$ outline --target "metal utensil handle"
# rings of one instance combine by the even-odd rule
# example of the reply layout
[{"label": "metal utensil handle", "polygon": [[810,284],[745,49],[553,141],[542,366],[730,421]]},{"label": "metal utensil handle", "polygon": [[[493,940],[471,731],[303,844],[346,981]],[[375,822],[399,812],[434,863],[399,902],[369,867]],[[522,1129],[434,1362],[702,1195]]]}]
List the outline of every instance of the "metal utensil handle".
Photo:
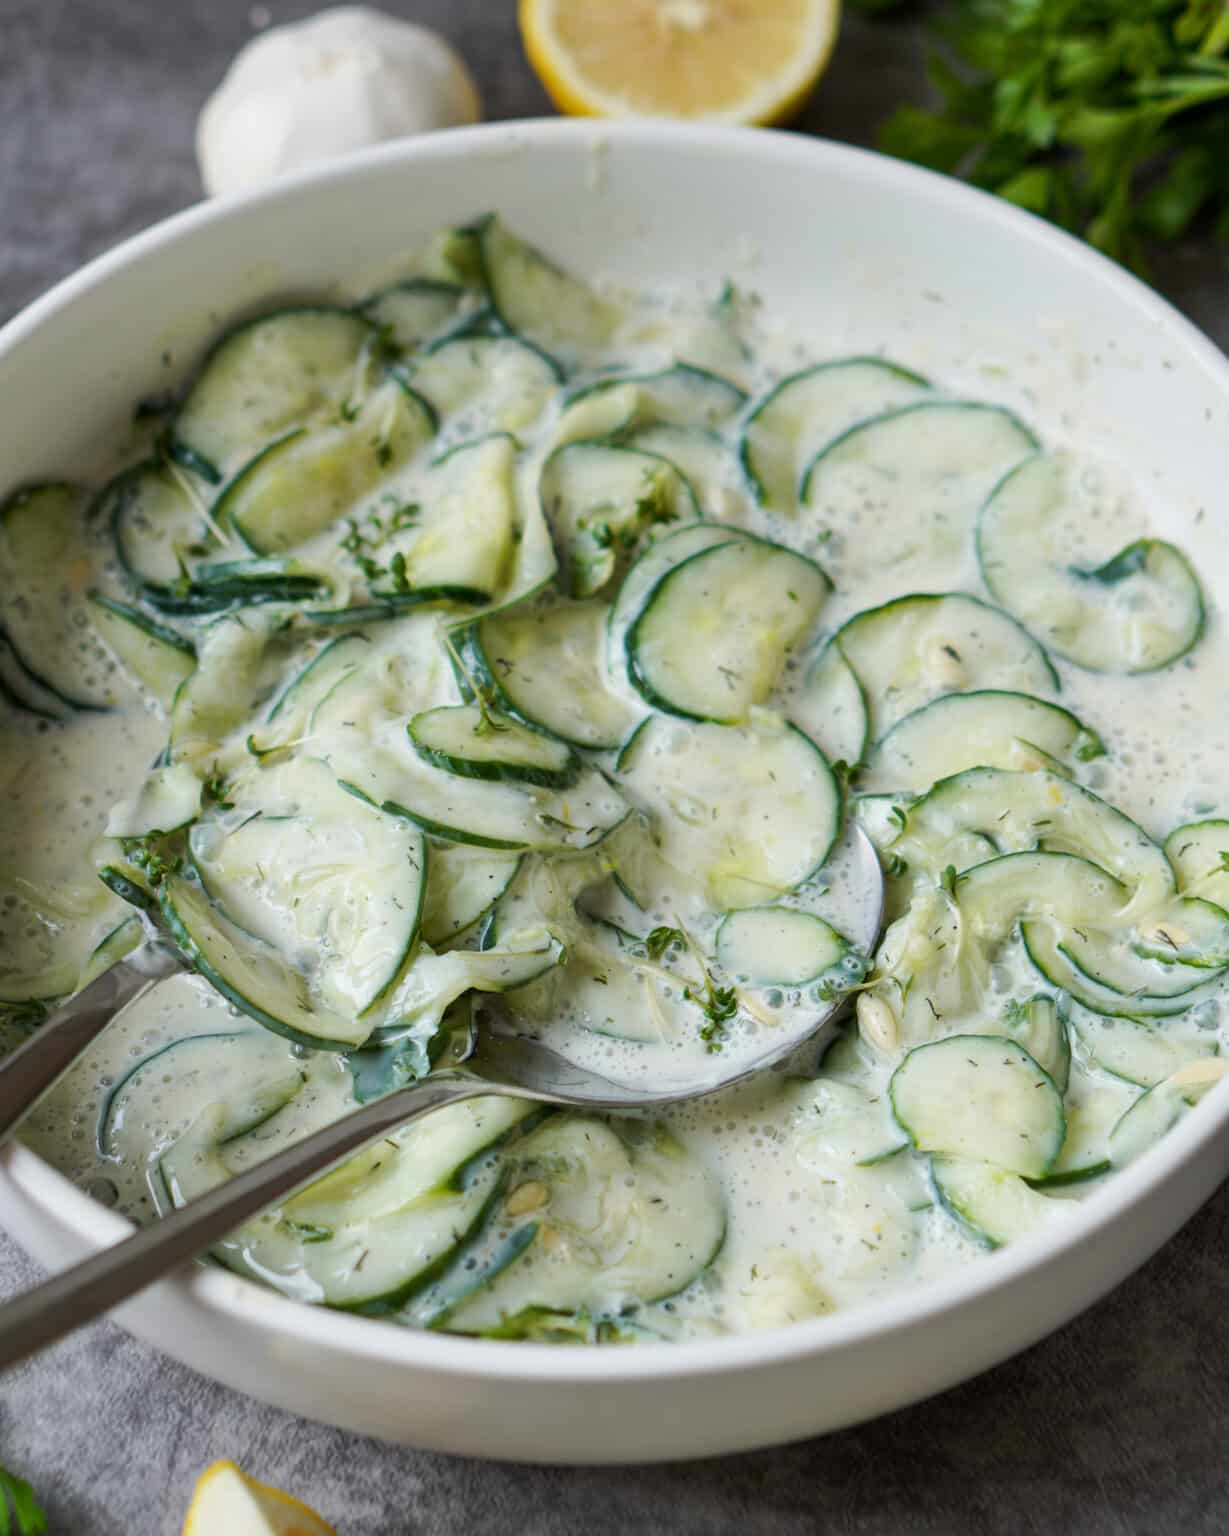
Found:
[{"label": "metal utensil handle", "polygon": [[116,1014],[157,978],[121,961],[53,1011],[28,1040],[0,1061],[0,1143],[6,1139],[43,1094],[48,1091]]},{"label": "metal utensil handle", "polygon": [[152,1284],[182,1263],[197,1256],[251,1216],[384,1133],[439,1108],[475,1097],[491,1095],[537,1098],[551,1103],[551,1095],[509,1087],[460,1072],[436,1074],[366,1105],[283,1150],[91,1258],[67,1270],[0,1307],[0,1371],[42,1349]]}]

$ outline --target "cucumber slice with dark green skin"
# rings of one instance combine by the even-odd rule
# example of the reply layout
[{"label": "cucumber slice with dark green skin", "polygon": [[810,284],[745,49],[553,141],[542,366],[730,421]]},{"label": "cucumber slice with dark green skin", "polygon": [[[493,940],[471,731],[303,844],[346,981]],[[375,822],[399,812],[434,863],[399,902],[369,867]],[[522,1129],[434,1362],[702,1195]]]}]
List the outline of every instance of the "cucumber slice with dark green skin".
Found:
[{"label": "cucumber slice with dark green skin", "polygon": [[543,466],[539,486],[541,504],[552,529],[560,560],[564,587],[570,597],[585,598],[602,590],[613,577],[623,557],[654,524],[698,518],[699,511],[689,486],[668,460],[611,443],[569,442],[551,454]]},{"label": "cucumber slice with dark green skin", "polygon": [[715,523],[698,522],[670,530],[646,547],[625,574],[614,597],[607,624],[607,662],[612,679],[626,679],[626,636],[657,584],[674,568],[701,551],[740,541],[748,537],[741,530]]},{"label": "cucumber slice with dark green skin", "polygon": [[865,759],[869,743],[870,723],[870,706],[861,682],[836,642],[830,641],[810,668],[803,687],[791,705],[791,717],[821,748],[832,763],[844,763],[851,769],[857,768]]},{"label": "cucumber slice with dark green skin", "polygon": [[[811,741],[795,728],[739,727],[693,724],[680,742],[677,723],[654,718],[643,723],[619,756],[618,773],[653,818],[660,854],[680,877],[697,882],[716,911],[760,906],[799,886],[825,863],[838,834],[842,817],[842,792],[827,762]],[[672,808],[682,797],[694,812],[685,820]]]},{"label": "cucumber slice with dark green skin", "polygon": [[958,1157],[946,1156],[931,1158],[931,1176],[937,1204],[982,1246],[994,1249],[1031,1234],[1070,1210],[1063,1202],[1045,1196],[1012,1171],[982,1162]]},{"label": "cucumber slice with dark green skin", "polygon": [[296,674],[274,701],[265,717],[266,723],[275,727],[279,736],[301,730],[316,707],[338,683],[354,674],[369,658],[371,641],[366,635],[355,633],[341,636],[324,644]]},{"label": "cucumber slice with dark green skin", "polygon": [[547,607],[514,607],[493,613],[456,633],[463,668],[460,680],[465,693],[475,687],[505,712],[578,747],[600,751],[618,747],[636,722],[637,710],[607,689],[601,664],[608,611],[602,604],[553,604]]},{"label": "cucumber slice with dark green skin", "polygon": [[[850,953],[850,943],[824,920],[811,913],[780,907],[752,907],[728,914],[718,927],[715,944],[716,958],[725,971],[737,981],[761,987],[801,987],[815,982],[834,970],[846,968]],[[859,961],[856,974],[850,973],[851,982],[859,979],[863,966]]]},{"label": "cucumber slice with dark green skin", "polygon": [[[630,1307],[664,1299],[687,1288],[717,1255],[725,1238],[726,1214],[720,1186],[705,1165],[662,1127],[621,1120],[609,1126],[595,1119],[558,1115],[514,1146],[509,1158],[513,1171],[501,1213],[504,1228],[540,1191],[548,1204],[550,1225],[563,1241],[542,1243],[539,1208],[528,1204],[529,1221],[539,1228],[520,1256],[448,1312],[444,1324],[451,1332],[483,1332],[530,1306],[615,1316]],[[602,1191],[595,1208],[594,1191]]]},{"label": "cucumber slice with dark green skin", "polygon": [[322,305],[289,307],[244,323],[227,333],[209,353],[173,424],[172,453],[179,462],[213,484],[220,484],[279,436],[308,422],[338,417],[346,403],[361,393],[378,338],[373,325],[352,311]]},{"label": "cucumber slice with dark green skin", "polygon": [[73,709],[33,676],[11,644],[4,632],[0,629],[0,696],[9,707],[41,720],[59,722],[70,719]]},{"label": "cucumber slice with dark green skin", "polygon": [[913,1048],[891,1077],[888,1092],[895,1117],[917,1150],[983,1162],[1030,1179],[1044,1177],[1058,1156],[1066,1133],[1062,1097],[1050,1076],[1019,1043],[1001,1036],[956,1035]]},{"label": "cucumber slice with dark green skin", "polygon": [[747,537],[735,543],[698,552],[671,569],[652,588],[626,634],[624,644],[628,677],[648,706],[687,718],[731,725],[744,720],[752,707],[764,701],[776,686],[787,653],[811,627],[832,585],[818,565],[782,546]]},{"label": "cucumber slice with dark green skin", "polygon": [[522,855],[469,847],[460,844],[438,843],[430,847],[427,882],[422,918],[422,934],[427,943],[438,948],[474,927],[487,915],[509,887],[522,863]]},{"label": "cucumber slice with dark green skin", "polygon": [[[35,689],[49,695],[69,710],[106,710],[114,705],[118,695],[107,673],[111,662],[87,625],[80,569],[87,557],[84,535],[84,500],[78,488],[64,483],[48,483],[16,492],[0,505],[0,623],[19,668]],[[38,700],[32,695],[31,707],[38,711]]]},{"label": "cucumber slice with dark green skin", "polygon": [[185,575],[199,560],[217,555],[221,546],[210,523],[204,502],[181,468],[160,459],[151,459],[123,471],[102,490],[95,503],[96,514],[110,525],[118,559],[128,575],[146,592],[170,595],[180,586]]},{"label": "cucumber slice with dark green skin", "polygon": [[1108,1140],[1112,1128],[1137,1095],[1138,1090],[1126,1083],[1079,1070],[1064,1098],[1067,1132],[1062,1151],[1050,1171],[1043,1179],[1031,1182],[1042,1192],[1085,1183],[1104,1176],[1111,1168]]},{"label": "cucumber slice with dark green skin", "polygon": [[956,836],[970,832],[986,833],[1003,852],[1025,851],[1040,844],[1048,850],[1072,849],[1124,882],[1133,896],[1132,909],[1141,915],[1157,911],[1173,900],[1175,885],[1172,869],[1160,848],[1128,817],[1090,791],[1065,778],[1044,772],[1022,772],[976,767],[941,781],[907,809],[905,831],[893,848],[914,866],[940,872],[950,860],[945,851]]},{"label": "cucumber slice with dark green skin", "polygon": [[1101,738],[1066,709],[1025,694],[998,690],[946,694],[899,720],[879,741],[867,762],[865,778],[859,781],[867,792],[894,790],[921,793],[937,782],[978,766],[1008,769],[1038,767],[1055,759],[1079,765],[1105,754]]},{"label": "cucumber slice with dark green skin", "polygon": [[378,330],[385,345],[401,355],[411,353],[440,338],[473,313],[474,306],[466,288],[457,284],[428,278],[411,278],[391,285],[370,296],[357,306],[358,312]]},{"label": "cucumber slice with dark green skin", "polygon": [[619,439],[624,446],[659,456],[669,461],[687,482],[702,515],[721,517],[728,514],[731,502],[740,495],[741,487],[738,483],[736,461],[728,445],[718,432],[702,427],[664,424],[636,428]]},{"label": "cucumber slice with dark green skin", "polygon": [[1081,528],[1088,526],[1069,483],[1077,468],[1053,456],[1037,455],[1009,472],[994,490],[981,513],[977,534],[978,555],[984,580],[994,597],[1050,649],[1077,665],[1095,671],[1132,674],[1154,671],[1172,664],[1196,645],[1204,629],[1205,615],[1200,585],[1186,557],[1170,543],[1149,537],[1135,541],[1098,566],[1087,568],[1065,563],[1061,556],[1065,528],[1078,520]]},{"label": "cucumber slice with dark green skin", "polygon": [[900,565],[911,559],[924,562],[937,573],[964,562],[978,515],[988,495],[1008,470],[1038,450],[1038,440],[1013,414],[999,407],[964,401],[922,401],[858,424],[822,449],[804,475],[800,500],[829,536],[824,555],[842,583],[882,573],[887,549],[893,564]]},{"label": "cucumber slice with dark green skin", "polygon": [[1070,1079],[1071,1049],[1066,1021],[1055,1000],[1046,994],[1038,994],[1023,1001],[1008,1004],[1000,1018],[1003,1033],[1017,1040],[1049,1075],[1060,1093],[1065,1093]]},{"label": "cucumber slice with dark green skin", "polygon": [[326,1017],[364,1019],[384,1000],[405,969],[416,942],[426,880],[426,847],[420,832],[405,820],[389,817],[340,789],[324,763],[300,756],[277,767],[254,770],[228,786],[228,811],[203,818],[191,831],[190,845],[195,868],[208,896],[234,926],[280,955],[301,973],[312,999]]},{"label": "cucumber slice with dark green skin", "polygon": [[1219,1059],[1206,1059],[1190,1063],[1147,1090],[1127,1109],[1109,1133],[1108,1149],[1111,1166],[1120,1167],[1132,1161],[1160,1140],[1206,1092],[1225,1076],[1228,1064]]},{"label": "cucumber slice with dark green skin", "polygon": [[[444,1270],[470,1232],[482,1222],[502,1185],[497,1146],[536,1106],[503,1099],[481,1099],[448,1108],[377,1143],[214,1246],[213,1253],[224,1264],[300,1299],[375,1316],[394,1312]],[[225,1182],[231,1175],[226,1153],[242,1141],[220,1136],[217,1121],[206,1112],[162,1158],[160,1165],[174,1204],[182,1204]]]},{"label": "cucumber slice with dark green skin", "polygon": [[151,605],[168,616],[197,617],[218,614],[237,609],[281,604],[303,606],[324,600],[330,594],[330,582],[323,573],[303,566],[294,559],[254,559],[219,562],[199,566],[192,579],[177,589],[148,590],[145,595]]},{"label": "cucumber slice with dark green skin", "polygon": [[1066,992],[1089,1011],[1111,1018],[1161,1018],[1178,1015],[1214,997],[1217,989],[1214,983],[1205,983],[1177,994],[1158,994],[1141,991],[1123,992],[1109,988],[1081,969],[1073,959],[1065,939],[1069,939],[1071,930],[1057,931],[1048,925],[1026,921],[1021,924],[1021,938],[1028,958],[1046,982]]},{"label": "cucumber slice with dark green skin", "polygon": [[540,339],[546,346],[570,350],[606,343],[619,321],[617,309],[508,231],[497,217],[490,214],[474,227],[483,276],[497,315],[510,331]]},{"label": "cucumber slice with dark green skin", "polygon": [[820,1077],[791,1084],[786,1095],[790,1107],[792,1136],[799,1159],[808,1167],[827,1162],[867,1167],[882,1163],[911,1145],[891,1115],[885,1096],[828,1074],[827,1058]]},{"label": "cucumber slice with dark green skin", "polygon": [[125,670],[165,711],[169,711],[178,689],[196,668],[196,651],[191,641],[137,609],[99,593],[91,593],[88,600],[91,622],[104,643]]},{"label": "cucumber slice with dark green skin", "polygon": [[[303,1085],[304,1071],[287,1044],[266,1032],[249,1029],[187,1035],[156,1048],[127,1069],[107,1090],[100,1105],[96,1134],[97,1151],[104,1157],[145,1163],[157,1147],[149,1139],[149,1126],[141,1121],[150,1109],[142,1101],[157,1094],[157,1083],[172,1074],[179,1088],[198,1081],[201,1093],[214,1102],[240,1094],[252,1080],[266,1080],[268,1115],[283,1107]],[[200,985],[184,980],[178,986]]]},{"label": "cucumber slice with dark green skin", "polygon": [[[712,429],[723,424],[740,411],[746,400],[745,392],[731,381],[711,371],[685,363],[679,363],[655,373],[614,375],[587,385],[568,396],[564,419],[582,407],[603,412],[601,430],[585,435],[600,436],[656,425]],[[606,408],[613,408],[610,416],[605,415]]]},{"label": "cucumber slice with dark green skin", "polygon": [[793,512],[796,507],[801,475],[823,446],[837,438],[857,423],[919,398],[931,388],[925,379],[909,370],[880,358],[854,357],[817,364],[779,381],[748,417],[739,453],[747,479],[761,503],[775,511]]},{"label": "cucumber slice with dark green skin", "polygon": [[169,754],[173,760],[214,760],[222,741],[261,706],[274,690],[281,673],[284,653],[269,624],[257,615],[228,614],[199,630],[197,640],[197,665],[176,691],[171,708]]},{"label": "cucumber slice with dark green skin", "polygon": [[435,415],[423,399],[394,376],[368,395],[351,418],[333,424],[295,429],[266,448],[233,479],[214,503],[213,516],[222,527],[232,526],[255,554],[280,555],[302,546],[366,504],[390,476],[395,476],[435,432]]},{"label": "cucumber slice with dark green skin", "polygon": [[477,335],[452,337],[417,358],[410,369],[410,380],[415,390],[429,403],[447,432],[455,432],[467,441],[494,432],[518,432],[533,425],[557,390],[562,376],[553,358],[518,337]]},{"label": "cucumber slice with dark green skin", "polygon": [[1116,1078],[1138,1087],[1150,1088],[1190,1064],[1216,1055],[1218,1044],[1215,1034],[1178,1019],[1154,1021],[1132,1018],[1104,1018],[1087,1010],[1073,1014],[1073,1027],[1082,1050],[1092,1064]]},{"label": "cucumber slice with dark green skin", "polygon": [[408,724],[409,737],[421,759],[434,767],[466,778],[509,783],[525,783],[561,790],[575,783],[581,771],[581,761],[566,743],[476,703],[438,708],[415,715]]},{"label": "cucumber slice with dark green skin", "polygon": [[963,593],[913,593],[860,613],[847,621],[828,644],[837,646],[861,683],[870,706],[873,735],[880,736],[894,724],[935,697],[955,692],[1007,689],[1033,695],[1058,692],[1059,679],[1041,647],[1017,622],[989,604]]},{"label": "cucumber slice with dark green skin", "polygon": [[371,1023],[324,1011],[311,995],[304,975],[294,964],[235,925],[210,900],[198,880],[172,874],[160,892],[160,908],[170,936],[196,970],[234,1006],[260,1024],[299,1045],[316,1050],[344,1051],[364,1044],[371,1033]]},{"label": "cucumber slice with dark green skin", "polygon": [[1187,824],[1176,829],[1165,841],[1164,850],[1175,872],[1180,890],[1185,894],[1202,898],[1229,910],[1229,820],[1209,819]]}]

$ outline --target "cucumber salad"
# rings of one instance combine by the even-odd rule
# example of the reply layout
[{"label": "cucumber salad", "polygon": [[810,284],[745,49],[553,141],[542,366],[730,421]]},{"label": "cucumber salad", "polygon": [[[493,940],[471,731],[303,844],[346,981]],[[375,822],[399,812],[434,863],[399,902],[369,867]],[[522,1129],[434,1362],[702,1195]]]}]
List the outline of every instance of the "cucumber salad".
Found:
[{"label": "cucumber salad", "polygon": [[[0,1030],[10,1046],[37,1028],[49,1008],[161,930],[192,962],[129,1005],[26,1124],[26,1141],[97,1197],[147,1221],[376,1095],[465,1060],[487,1019],[540,1038],[589,1067],[648,1089],[711,1081],[843,998],[842,1023],[752,1081],[649,1116],[586,1115],[489,1097],[443,1110],[375,1144],[228,1237],[213,1260],[301,1300],[469,1336],[589,1343],[686,1338],[782,1325],[913,1285],[1039,1228],[1080,1220],[1080,1202],[1183,1118],[1221,1075],[1229,949],[1229,804],[1213,694],[1227,659],[1191,560],[1153,527],[1147,486],[1004,399],[926,374],[889,350],[834,356],[799,341],[734,286],[700,299],[629,294],[569,275],[493,216],[432,238],[374,294],[273,308],[226,325],[176,396],[146,403],[89,488],[70,477],[18,488],[0,509],[0,761],[6,804],[0,844]],[[859,826],[879,851],[887,920],[877,940],[849,870]]]}]

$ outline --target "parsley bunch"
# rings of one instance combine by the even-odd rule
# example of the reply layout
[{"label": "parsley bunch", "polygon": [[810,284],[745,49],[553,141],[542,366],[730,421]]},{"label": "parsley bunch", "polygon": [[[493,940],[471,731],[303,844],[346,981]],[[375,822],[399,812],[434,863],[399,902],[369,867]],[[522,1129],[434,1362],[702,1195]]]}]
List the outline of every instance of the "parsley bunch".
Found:
[{"label": "parsley bunch", "polygon": [[[1229,231],[1229,0],[946,0],[931,12],[931,23],[943,46],[929,61],[929,76],[941,103],[936,109],[902,106],[882,124],[879,143],[890,154],[956,174],[1083,235],[1104,252],[1142,270],[1147,240],[1177,238],[1206,216],[1223,238]],[[899,0],[862,0],[868,10],[895,8]]]}]

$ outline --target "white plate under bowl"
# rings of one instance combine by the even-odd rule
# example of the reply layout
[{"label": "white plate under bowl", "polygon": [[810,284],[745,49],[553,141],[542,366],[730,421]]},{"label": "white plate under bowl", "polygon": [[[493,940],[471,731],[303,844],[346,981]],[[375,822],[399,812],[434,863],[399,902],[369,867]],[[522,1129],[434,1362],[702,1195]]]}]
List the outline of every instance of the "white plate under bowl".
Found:
[{"label": "white plate under bowl", "polygon": [[[281,294],[319,292],[340,275],[374,273],[432,229],[493,209],[562,262],[651,284],[710,285],[731,275],[830,355],[885,349],[906,363],[1024,409],[1043,432],[1061,429],[1067,414],[1116,447],[1140,476],[1164,476],[1164,507],[1211,593],[1229,590],[1229,544],[1216,510],[1229,479],[1229,365],[1213,346],[1145,287],[1052,227],[958,184],[874,155],[787,135],[649,124],[612,127],[555,121],[464,130],[379,149],[241,201],[200,206],[123,245],[62,284],[0,333],[0,474],[11,484],[86,462],[122,428],[132,401],[179,380],[223,317]],[[653,1460],[737,1451],[823,1432],[906,1404],[977,1373],[1051,1332],[1122,1280],[1183,1223],[1229,1171],[1229,1084],[1222,1084],[1157,1148],[1086,1201],[1078,1220],[887,1300],[774,1332],[687,1344],[598,1349],[456,1340],[299,1305],[217,1269],[195,1268],[153,1288],[117,1314],[131,1331],[215,1379],[287,1409],[344,1427],[447,1452],[554,1463]],[[18,1145],[0,1154],[0,1221],[35,1258],[56,1269],[121,1238],[130,1227]],[[1204,501],[1214,513],[1195,528],[1191,509]]]}]

